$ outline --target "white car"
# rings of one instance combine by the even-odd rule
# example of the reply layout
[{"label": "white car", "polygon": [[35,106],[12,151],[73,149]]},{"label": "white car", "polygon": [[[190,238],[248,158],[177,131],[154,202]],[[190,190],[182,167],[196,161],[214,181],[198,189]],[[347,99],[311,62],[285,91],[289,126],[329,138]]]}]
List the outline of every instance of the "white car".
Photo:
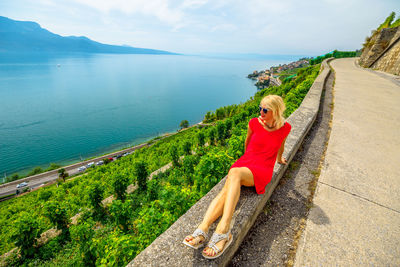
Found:
[{"label": "white car", "polygon": [[87,168],[93,167],[95,163],[93,162],[91,162],[87,164]]},{"label": "white car", "polygon": [[15,187],[20,188],[28,186],[28,183],[27,182],[23,182],[19,184]]},{"label": "white car", "polygon": [[77,171],[82,172],[86,170],[86,167],[84,166],[82,166],[77,169],[79,170]]},{"label": "white car", "polygon": [[104,162],[105,161],[101,160],[95,163],[97,164],[95,165],[99,166],[104,164]]}]

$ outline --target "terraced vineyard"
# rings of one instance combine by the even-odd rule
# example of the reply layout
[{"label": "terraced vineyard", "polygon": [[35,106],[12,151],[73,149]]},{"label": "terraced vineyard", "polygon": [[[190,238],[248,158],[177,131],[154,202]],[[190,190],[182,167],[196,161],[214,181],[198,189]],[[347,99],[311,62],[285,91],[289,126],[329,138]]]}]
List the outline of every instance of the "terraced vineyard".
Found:
[{"label": "terraced vineyard", "polygon": [[[17,245],[20,249],[3,258],[3,263],[19,265],[108,265],[124,266],[130,261],[184,213],[226,175],[232,163],[243,154],[248,122],[250,118],[258,116],[258,107],[261,97],[270,94],[278,94],[284,98],[287,109],[285,115],[289,116],[301,103],[319,72],[320,64],[297,70],[297,75],[285,81],[281,86],[267,88],[256,93],[251,99],[244,103],[220,108],[208,114],[206,120],[208,126],[194,127],[158,141],[114,162],[92,168],[83,175],[60,184],[46,187],[23,196],[0,203],[0,254],[5,254]],[[38,243],[37,238],[50,227],[60,229],[62,234]],[[148,174],[171,162],[173,167],[150,180],[146,180]],[[129,194],[125,194],[128,184],[138,184],[138,189]],[[100,201],[113,194],[117,199],[105,205]],[[69,219],[78,213],[81,214],[75,225]]]}]

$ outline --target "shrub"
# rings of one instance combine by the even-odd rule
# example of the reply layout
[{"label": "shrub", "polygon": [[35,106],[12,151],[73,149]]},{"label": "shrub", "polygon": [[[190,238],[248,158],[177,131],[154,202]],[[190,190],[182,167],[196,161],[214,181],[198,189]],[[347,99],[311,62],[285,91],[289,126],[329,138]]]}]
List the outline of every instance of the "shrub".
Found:
[{"label": "shrub", "polygon": [[111,204],[109,208],[110,213],[112,220],[116,226],[120,228],[121,230],[126,231],[129,229],[130,220],[132,216],[133,212],[132,207],[131,209],[132,204],[130,200],[123,202],[120,200],[114,200]]},{"label": "shrub", "polygon": [[95,266],[96,260],[97,259],[96,254],[96,247],[92,240],[95,233],[93,229],[95,224],[91,218],[80,219],[80,221],[78,224],[71,227],[71,234],[72,238],[78,245],[78,246],[82,260],[84,266]]},{"label": "shrub", "polygon": [[149,201],[152,201],[157,199],[158,197],[158,193],[160,189],[160,185],[158,181],[158,179],[152,179],[147,182],[147,196]]},{"label": "shrub", "polygon": [[210,145],[214,145],[215,143],[216,134],[216,130],[215,127],[211,127],[208,132],[208,136],[209,142]]},{"label": "shrub", "polygon": [[205,142],[205,137],[203,132],[201,130],[196,136],[197,142],[200,147],[204,146]]},{"label": "shrub", "polygon": [[37,249],[36,247],[37,239],[40,235],[41,230],[39,226],[39,223],[35,217],[31,215],[28,212],[22,211],[19,218],[15,223],[15,227],[11,237],[15,241],[15,245],[20,248],[20,251],[22,260],[33,257]]},{"label": "shrub", "polygon": [[97,238],[96,242],[102,245],[102,247],[98,249],[100,253],[101,257],[97,260],[96,265],[101,266],[124,266],[135,257],[138,250],[138,242],[133,238],[131,234],[127,234],[121,233],[117,228],[105,239],[101,238]]},{"label": "shrub", "polygon": [[53,192],[51,190],[47,189],[45,189],[41,190],[38,194],[38,200],[41,201],[45,202],[52,196]]},{"label": "shrub", "polygon": [[225,125],[222,121],[218,121],[217,124],[217,139],[221,145],[222,143],[223,145],[225,138],[225,134],[226,130]]},{"label": "shrub", "polygon": [[129,178],[126,176],[119,173],[115,173],[112,179],[111,185],[113,189],[113,193],[115,194],[116,198],[122,201],[124,201],[126,198],[126,190],[129,184]]},{"label": "shrub", "polygon": [[191,148],[192,144],[187,140],[185,140],[182,146],[183,151],[185,155],[191,155],[192,153]]},{"label": "shrub", "polygon": [[219,179],[225,176],[228,171],[233,159],[224,151],[220,148],[215,147],[207,154],[202,157],[199,163],[194,170],[194,183],[198,191],[200,191],[202,195],[206,193],[214,186],[218,183]]},{"label": "shrub", "polygon": [[188,155],[190,156],[186,156],[183,160],[183,169],[184,175],[186,179],[187,184],[192,185],[193,185],[193,181],[194,169],[196,165],[197,165],[199,161],[199,157],[195,155]]},{"label": "shrub", "polygon": [[169,150],[169,154],[173,164],[173,166],[178,167],[179,165],[179,159],[178,150],[176,146],[177,145],[171,145],[170,149]]},{"label": "shrub", "polygon": [[44,216],[48,218],[49,220],[57,229],[62,231],[62,241],[66,241],[70,239],[70,235],[68,227],[69,220],[66,209],[63,205],[58,202],[54,201],[47,201],[44,207]]},{"label": "shrub", "polygon": [[146,191],[147,188],[146,185],[147,178],[149,174],[148,173],[147,164],[143,161],[139,161],[134,164],[134,173],[137,178],[138,186],[140,191]]},{"label": "shrub", "polygon": [[89,201],[93,209],[93,217],[96,219],[102,219],[102,218],[104,214],[104,209],[102,205],[102,201],[104,197],[104,189],[102,185],[98,182],[95,182],[90,186],[88,190],[89,190],[88,195]]},{"label": "shrub", "polygon": [[30,176],[42,173],[43,171],[41,167],[35,167],[32,171],[27,174],[27,176]]}]

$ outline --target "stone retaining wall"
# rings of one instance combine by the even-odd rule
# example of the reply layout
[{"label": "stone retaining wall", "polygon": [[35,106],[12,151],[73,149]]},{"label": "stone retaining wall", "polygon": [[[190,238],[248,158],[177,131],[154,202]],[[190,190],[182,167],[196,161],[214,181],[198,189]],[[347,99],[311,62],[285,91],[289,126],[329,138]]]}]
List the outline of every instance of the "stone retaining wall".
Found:
[{"label": "stone retaining wall", "polygon": [[391,42],[387,48],[372,65],[371,68],[379,70],[396,75],[400,75],[400,27],[397,27],[397,31],[393,37]]},{"label": "stone retaining wall", "polygon": [[[201,250],[194,250],[182,244],[184,237],[192,232],[198,225],[201,221],[209,204],[222,188],[227,177],[224,178],[212,189],[173,224],[161,235],[155,239],[152,243],[128,264],[128,266],[223,266],[227,265],[235,253],[244,238],[265,205],[286,169],[288,165],[283,165],[275,164],[274,173],[271,181],[267,186],[265,194],[261,195],[256,194],[254,188],[248,188],[242,187],[241,196],[234,214],[231,232],[233,236],[233,242],[221,257],[215,260],[208,260],[202,257]],[[330,69],[327,63],[329,59],[322,62],[321,72],[314,82],[308,93],[300,106],[287,120],[292,126],[292,130],[286,141],[284,156],[290,161],[294,156],[315,120],[319,109],[321,94],[327,78],[330,72]],[[209,235],[215,230],[216,222],[210,229]]]},{"label": "stone retaining wall", "polygon": [[400,75],[400,26],[393,28],[384,28],[378,33],[372,37],[371,43],[373,43],[372,47],[365,47],[359,61],[360,66],[367,68],[371,68],[387,72],[396,75]]}]

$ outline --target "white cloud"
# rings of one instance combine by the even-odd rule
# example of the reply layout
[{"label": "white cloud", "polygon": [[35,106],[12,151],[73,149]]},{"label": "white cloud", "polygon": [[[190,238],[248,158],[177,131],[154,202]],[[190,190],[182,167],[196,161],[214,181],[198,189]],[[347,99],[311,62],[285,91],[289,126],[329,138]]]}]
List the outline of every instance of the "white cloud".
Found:
[{"label": "white cloud", "polygon": [[105,43],[122,44],[191,53],[202,52],[215,52],[290,53],[300,53],[304,52],[312,54],[316,51],[328,51],[332,48],[345,49],[355,49],[360,47],[365,37],[385,19],[391,11],[398,11],[398,0],[309,0],[305,1],[291,0],[211,0],[70,0],[0,0],[0,9],[3,15],[15,19],[36,21],[43,27],[61,35],[84,35],[94,40]]},{"label": "white cloud", "polygon": [[182,9],[187,9],[185,8],[192,9],[198,8],[202,6],[203,6],[208,3],[208,0],[184,0],[181,6]]},{"label": "white cloud", "polygon": [[122,13],[129,14],[133,14],[137,13],[145,15],[153,16],[162,22],[167,23],[175,27],[183,20],[184,14],[180,9],[176,8],[172,8],[168,6],[168,1],[160,0],[154,0],[150,1],[144,0],[137,0],[133,1],[123,0],[115,0],[111,1],[103,0],[73,0],[76,2],[99,10],[104,13],[109,13],[112,11],[118,11]]},{"label": "white cloud", "polygon": [[232,32],[236,30],[237,28],[236,26],[232,24],[226,24],[228,23],[224,24],[217,25],[211,28],[210,32],[215,32],[219,31]]}]

